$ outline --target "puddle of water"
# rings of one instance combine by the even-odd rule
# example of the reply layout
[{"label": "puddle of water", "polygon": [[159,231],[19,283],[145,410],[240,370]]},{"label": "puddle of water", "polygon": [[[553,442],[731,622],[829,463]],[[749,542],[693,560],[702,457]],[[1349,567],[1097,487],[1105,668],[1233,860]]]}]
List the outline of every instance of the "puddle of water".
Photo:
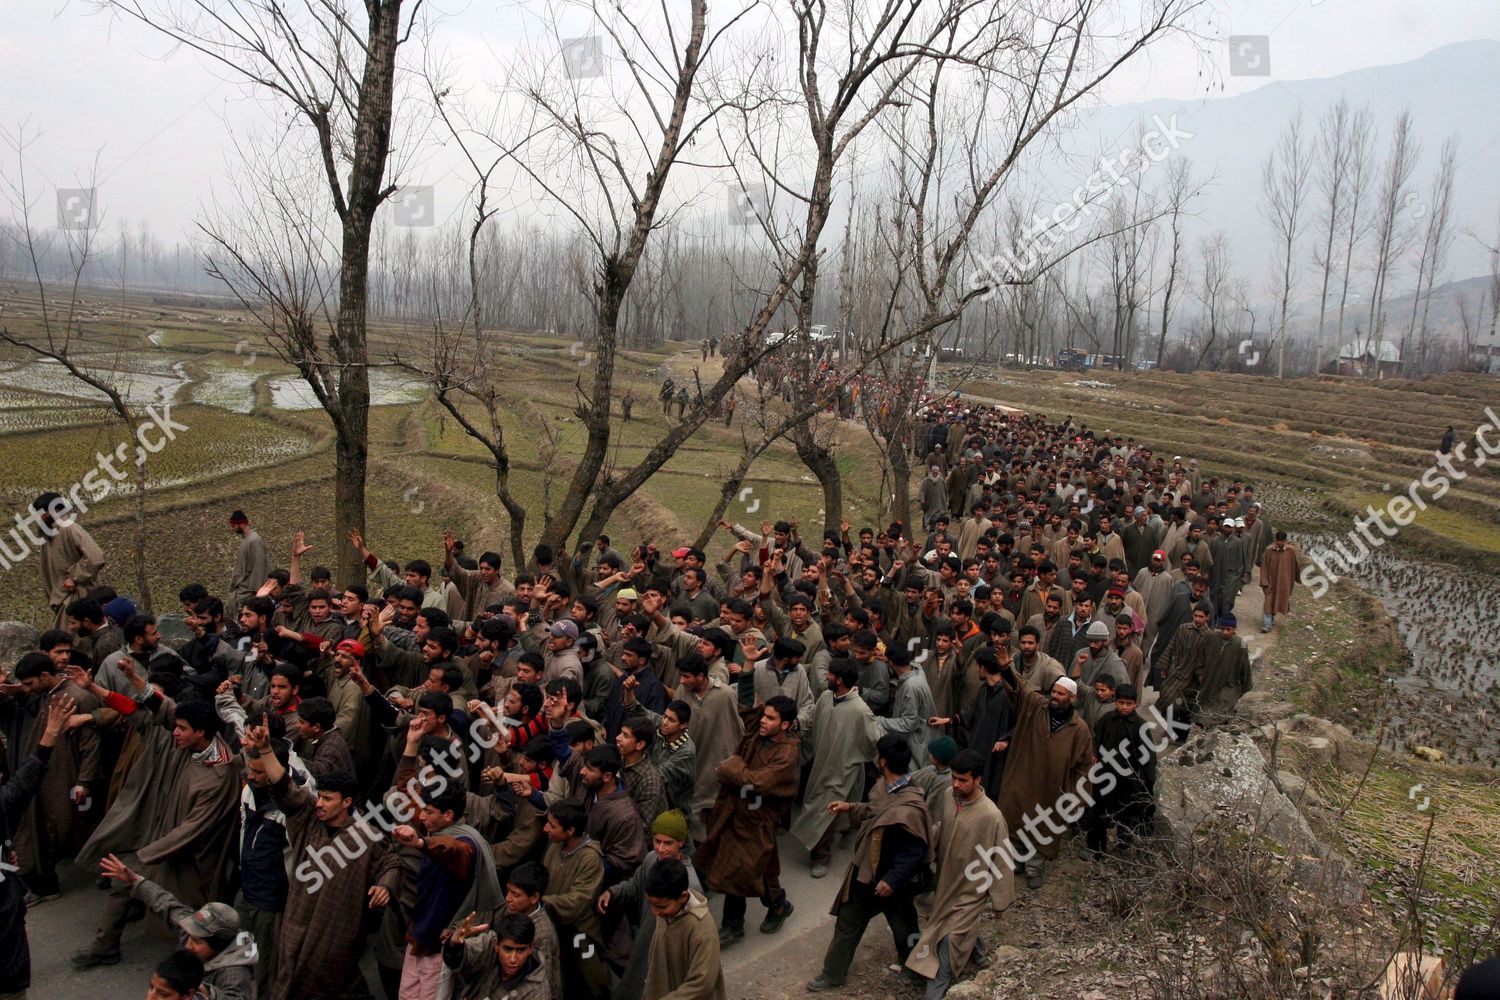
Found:
[{"label": "puddle of water", "polygon": [[[189,382],[183,362],[143,363],[137,367],[115,371],[114,366],[101,359],[99,366],[87,370],[113,385],[131,405],[175,402],[177,395]],[[50,359],[37,359],[0,373],[0,388],[52,393],[93,401],[107,399],[77,379],[61,364]],[[87,363],[86,359],[80,359],[80,365]]]},{"label": "puddle of water", "polygon": [[216,366],[206,370],[206,377],[193,385],[191,395],[194,402],[244,414],[253,412],[256,398],[255,386],[259,376],[257,372],[241,367]]},{"label": "puddle of water", "polygon": [[[388,405],[415,402],[426,396],[428,385],[407,375],[399,375],[383,369],[372,369],[369,374],[372,405]],[[320,405],[308,384],[301,377],[274,378],[269,383],[273,406],[278,409],[291,410],[316,410]]]}]

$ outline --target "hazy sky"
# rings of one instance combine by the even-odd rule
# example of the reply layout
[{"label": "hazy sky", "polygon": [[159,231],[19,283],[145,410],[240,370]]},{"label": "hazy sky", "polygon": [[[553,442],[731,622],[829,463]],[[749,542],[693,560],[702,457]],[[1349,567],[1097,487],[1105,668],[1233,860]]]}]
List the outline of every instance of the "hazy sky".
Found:
[{"label": "hazy sky", "polygon": [[[26,151],[26,165],[37,214],[48,224],[55,220],[55,187],[73,187],[90,174],[96,157],[99,190],[107,225],[144,220],[166,240],[184,231],[215,191],[234,179],[228,129],[255,116],[242,86],[211,70],[189,52],[174,53],[149,31],[95,12],[91,4],[53,0],[21,0],[8,4],[0,25],[0,125],[11,137],[24,122],[33,141]],[[1187,98],[1239,93],[1268,84],[1264,76],[1230,76],[1228,35],[1268,35],[1271,81],[1331,76],[1357,68],[1408,61],[1447,43],[1478,38],[1500,38],[1500,4],[1492,0],[1357,0],[1220,0],[1197,45],[1185,39],[1156,49],[1111,86],[1106,96],[1113,104],[1160,97]],[[495,60],[521,42],[521,17],[513,3],[448,4],[437,38],[475,82],[497,76]],[[13,151],[0,149],[0,175],[13,180],[17,166]],[[423,177],[440,185],[438,216],[443,217],[442,177]],[[463,183],[455,178],[450,183],[456,200]]]}]

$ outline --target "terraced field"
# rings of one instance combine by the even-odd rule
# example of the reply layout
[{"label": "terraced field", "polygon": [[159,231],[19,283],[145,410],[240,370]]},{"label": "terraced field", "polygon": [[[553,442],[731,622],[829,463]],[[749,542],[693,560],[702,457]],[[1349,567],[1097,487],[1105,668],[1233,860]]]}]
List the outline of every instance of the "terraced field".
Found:
[{"label": "terraced field", "polygon": [[[81,301],[74,354],[127,390],[132,406],[171,401],[173,418],[191,429],[148,461],[148,573],[161,611],[185,581],[227,579],[234,543],[223,522],[228,509],[245,507],[275,553],[285,553],[299,528],[317,548],[310,561],[334,562],[331,429],[294,372],[266,348],[249,316],[225,303],[109,294]],[[495,494],[488,454],[405,372],[385,367],[372,372],[370,543],[383,556],[440,558],[442,528],[451,527],[476,548],[508,549],[509,521]],[[100,397],[51,364],[6,348],[0,358],[0,499],[15,513],[43,489],[66,490],[129,435]],[[558,504],[584,433],[574,411],[576,379],[590,376],[566,340],[519,334],[506,338],[506,395],[501,416],[513,464],[511,487],[528,512],[527,544],[540,533],[544,497]],[[744,446],[743,413],[732,429],[715,422],[700,430],[608,527],[623,542],[681,543],[699,534]],[[667,358],[679,375],[692,372],[679,344],[621,354],[617,364],[617,396],[630,389],[637,400],[632,423],[620,426],[609,462],[620,470],[639,460],[668,427],[655,396]],[[745,507],[796,517],[812,529],[821,523],[821,492],[790,446],[782,441],[760,457],[745,484],[754,492],[727,512],[728,518],[759,522]],[[848,424],[834,429],[850,518],[874,520],[879,477],[873,446],[862,430]],[[85,523],[115,561],[106,578],[127,591],[135,580],[123,563],[133,541],[133,486],[127,480],[86,516]],[[43,621],[35,570],[24,566],[0,577],[0,618]],[[372,355],[412,351],[422,332],[379,324],[371,329]],[[40,306],[24,289],[7,290],[5,320],[15,330],[34,329]],[[476,406],[470,415],[487,424]]]}]

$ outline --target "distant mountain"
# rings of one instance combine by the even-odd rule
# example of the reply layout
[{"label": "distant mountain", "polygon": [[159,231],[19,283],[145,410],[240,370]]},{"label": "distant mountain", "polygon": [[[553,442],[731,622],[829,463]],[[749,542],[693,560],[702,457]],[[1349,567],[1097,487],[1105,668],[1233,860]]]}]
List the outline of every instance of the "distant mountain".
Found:
[{"label": "distant mountain", "polygon": [[[1490,336],[1494,307],[1491,278],[1487,275],[1448,282],[1433,289],[1428,301],[1418,306],[1418,323],[1425,312],[1429,329],[1454,338],[1460,335],[1464,325],[1462,310],[1466,310],[1472,339],[1476,345],[1494,344],[1500,347],[1500,342]],[[1388,302],[1388,313],[1399,319],[1398,328],[1406,330],[1411,322],[1414,296],[1407,294]]]},{"label": "distant mountain", "polygon": [[[1377,169],[1386,154],[1391,126],[1402,108],[1409,108],[1422,149],[1415,177],[1417,194],[1410,203],[1413,211],[1420,211],[1445,138],[1459,135],[1459,164],[1456,178],[1454,220],[1459,229],[1443,277],[1454,281],[1489,274],[1486,253],[1469,231],[1493,243],[1500,211],[1500,113],[1500,41],[1478,40],[1450,45],[1403,64],[1368,68],[1326,79],[1271,82],[1252,92],[1230,97],[1184,102],[1163,100],[1086,110],[1031,172],[1048,177],[1056,193],[1065,194],[1094,167],[1100,157],[1132,145],[1139,123],[1176,116],[1178,126],[1194,135],[1183,141],[1178,155],[1191,159],[1197,178],[1217,177],[1197,201],[1193,239],[1215,229],[1226,232],[1234,249],[1238,274],[1246,279],[1255,301],[1269,301],[1267,271],[1275,255],[1269,229],[1259,212],[1261,167],[1286,122],[1301,108],[1312,135],[1323,112],[1343,95],[1356,107],[1369,104],[1379,131],[1375,145]],[[1392,294],[1410,292],[1417,267],[1414,251],[1391,278]],[[1316,296],[1308,238],[1301,298]],[[1166,168],[1156,165],[1144,180],[1148,187],[1161,182]],[[1369,286],[1365,275],[1353,286],[1362,292]]]}]

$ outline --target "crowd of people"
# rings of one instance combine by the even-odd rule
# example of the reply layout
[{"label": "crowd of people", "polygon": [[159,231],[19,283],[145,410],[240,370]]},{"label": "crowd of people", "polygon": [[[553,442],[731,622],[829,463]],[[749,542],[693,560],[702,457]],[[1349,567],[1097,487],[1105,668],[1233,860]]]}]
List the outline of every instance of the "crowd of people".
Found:
[{"label": "crowd of people", "polygon": [[[0,722],[7,742],[0,819],[19,876],[0,880],[0,996],[24,995],[30,974],[24,912],[59,895],[58,865],[75,860],[99,878],[99,924],[72,960],[80,970],[118,962],[128,921],[161,920],[180,940],[153,972],[150,996],[301,999],[371,995],[360,962],[370,955],[387,998],[724,998],[723,953],[744,941],[753,897],[761,934],[779,934],[796,911],[832,907],[831,937],[808,991],[842,987],[868,924],[884,916],[902,969],[935,1000],[990,958],[982,924],[1014,899],[1018,874],[1035,891],[1067,841],[1096,860],[1136,848],[1153,827],[1157,753],[1193,725],[1217,725],[1253,682],[1234,607],[1243,587],[1259,586],[1265,631],[1288,609],[1301,557],[1264,515],[1251,485],[1201,474],[1196,465],[1078,424],[946,401],[928,405],[911,440],[921,521],[803,535],[794,521],[722,525],[713,551],[595,539],[572,555],[537,546],[529,564],[511,573],[494,550],[473,557],[450,532],[428,553],[389,553],[355,531],[347,540],[368,570],[364,581],[337,582],[299,533],[280,567],[242,510],[227,518],[240,543],[233,566],[181,588],[179,639],[104,582],[104,556],[79,525],[49,536],[47,592],[57,623],[0,678]],[[782,884],[784,853],[819,880],[853,847],[823,898],[794,899]],[[66,521],[65,497],[38,497],[39,518]]]}]

